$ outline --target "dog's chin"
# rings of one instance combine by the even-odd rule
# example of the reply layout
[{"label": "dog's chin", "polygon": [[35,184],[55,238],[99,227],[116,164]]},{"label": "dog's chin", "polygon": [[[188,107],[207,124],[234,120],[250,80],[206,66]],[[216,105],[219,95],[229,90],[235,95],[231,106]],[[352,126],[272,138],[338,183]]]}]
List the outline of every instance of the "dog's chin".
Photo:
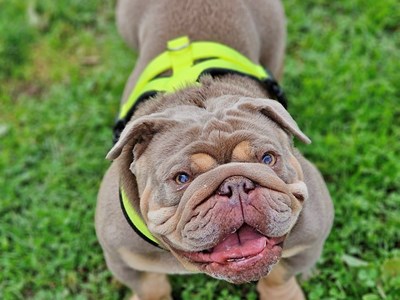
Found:
[{"label": "dog's chin", "polygon": [[202,251],[192,252],[188,251],[176,250],[177,254],[182,257],[201,271],[213,277],[231,282],[232,283],[239,284],[252,281],[256,281],[265,276],[270,272],[274,264],[278,262],[281,256],[283,245],[286,235],[279,237],[268,237],[263,235],[248,225],[243,225],[240,229],[226,236],[213,247]]}]

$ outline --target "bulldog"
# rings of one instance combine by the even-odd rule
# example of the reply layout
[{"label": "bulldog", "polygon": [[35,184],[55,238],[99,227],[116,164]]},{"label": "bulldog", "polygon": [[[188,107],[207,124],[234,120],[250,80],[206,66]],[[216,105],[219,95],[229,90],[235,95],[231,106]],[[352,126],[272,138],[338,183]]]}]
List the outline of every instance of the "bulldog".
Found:
[{"label": "bulldog", "polygon": [[285,108],[285,99],[274,78],[280,79],[282,75],[285,41],[285,18],[282,4],[276,0],[187,0],[118,0],[116,13],[118,29],[127,44],[140,52],[136,65],[125,87],[119,119],[115,128],[115,144],[106,157],[113,161],[101,184],[96,211],[96,231],[108,267],[115,277],[134,292],[133,300],[171,299],[171,289],[165,274],[202,273],[237,284],[256,281],[260,299],[305,299],[295,275],[308,272],[317,261],[332,225],[333,207],[326,185],[318,170],[294,148],[293,138],[305,143],[311,143]]}]

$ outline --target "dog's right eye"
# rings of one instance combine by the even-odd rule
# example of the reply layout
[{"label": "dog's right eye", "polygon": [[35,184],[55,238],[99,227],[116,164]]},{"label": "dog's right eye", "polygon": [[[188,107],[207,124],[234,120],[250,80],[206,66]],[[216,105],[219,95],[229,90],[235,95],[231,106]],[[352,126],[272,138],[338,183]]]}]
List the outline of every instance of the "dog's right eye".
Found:
[{"label": "dog's right eye", "polygon": [[180,174],[179,172],[175,178],[176,183],[180,184],[184,184],[190,181],[190,176],[186,173],[185,172],[181,172]]}]

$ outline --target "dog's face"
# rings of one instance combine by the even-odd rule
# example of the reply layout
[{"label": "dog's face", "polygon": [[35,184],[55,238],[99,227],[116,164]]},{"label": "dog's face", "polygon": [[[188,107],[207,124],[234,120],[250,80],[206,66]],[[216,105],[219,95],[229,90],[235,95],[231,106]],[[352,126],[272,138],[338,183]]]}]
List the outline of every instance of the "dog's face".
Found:
[{"label": "dog's face", "polygon": [[283,244],[287,235],[296,222],[304,202],[307,198],[307,190],[300,165],[293,154],[291,133],[305,142],[310,141],[299,129],[294,121],[282,106],[274,100],[245,98],[237,96],[225,96],[206,100],[204,107],[180,106],[134,120],[125,129],[119,141],[109,153],[108,158],[116,158],[124,151],[127,161],[123,163],[135,175],[140,201],[140,211],[151,232],[190,270],[199,270],[214,277],[237,283],[257,280],[268,273],[281,256]]}]

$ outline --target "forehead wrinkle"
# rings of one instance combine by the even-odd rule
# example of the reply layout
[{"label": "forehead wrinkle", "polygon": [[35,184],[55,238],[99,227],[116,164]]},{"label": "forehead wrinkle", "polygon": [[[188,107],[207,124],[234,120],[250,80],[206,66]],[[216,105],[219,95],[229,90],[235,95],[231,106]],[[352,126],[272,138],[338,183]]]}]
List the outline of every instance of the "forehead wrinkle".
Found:
[{"label": "forehead wrinkle", "polygon": [[[181,119],[185,119],[187,124],[181,124],[172,129],[175,134],[165,134],[156,135],[153,141],[157,141],[162,143],[162,148],[157,148],[162,151],[162,159],[160,162],[161,157],[152,156],[153,163],[159,165],[165,158],[165,154],[169,153],[168,165],[183,165],[189,163],[182,158],[195,153],[205,153],[210,155],[220,162],[225,163],[231,160],[234,148],[242,141],[247,140],[253,143],[261,145],[269,142],[275,146],[278,136],[274,129],[279,126],[264,117],[252,116],[236,110],[235,114],[228,114],[224,111],[208,112],[203,110],[201,113],[194,115],[194,111],[186,111],[186,114],[180,114]],[[171,169],[167,170],[162,170],[169,174]],[[160,152],[157,150],[158,156]]]},{"label": "forehead wrinkle", "polygon": [[204,126],[203,125],[202,133],[200,138],[205,139],[209,138],[209,137],[214,131],[221,132],[225,132],[230,133],[234,131],[234,130],[233,126],[228,122],[223,120],[218,119],[216,116],[206,122]]},{"label": "forehead wrinkle", "polygon": [[229,162],[232,158],[232,154],[236,146],[240,143],[244,141],[253,141],[258,136],[250,131],[244,130],[238,130],[230,133],[218,131],[213,131],[209,137],[207,142],[205,141],[200,142],[199,152],[207,153],[211,155],[220,163],[225,163]]}]

